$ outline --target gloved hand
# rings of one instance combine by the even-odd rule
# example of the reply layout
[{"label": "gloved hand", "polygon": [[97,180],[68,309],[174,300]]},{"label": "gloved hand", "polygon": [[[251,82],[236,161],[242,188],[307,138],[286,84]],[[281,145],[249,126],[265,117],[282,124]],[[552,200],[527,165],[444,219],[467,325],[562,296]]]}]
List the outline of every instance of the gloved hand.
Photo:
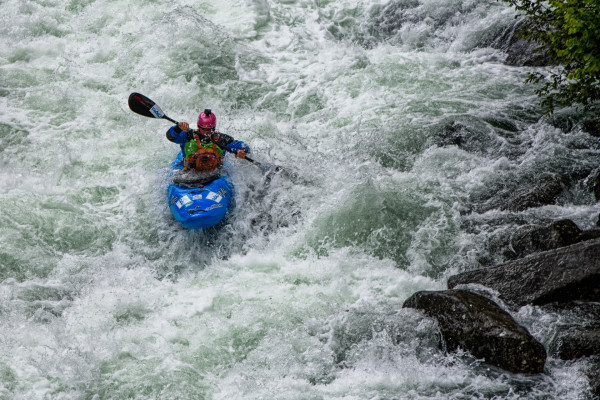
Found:
[{"label": "gloved hand", "polygon": [[240,158],[244,159],[245,158],[247,153],[243,150],[238,150],[235,155],[236,158]]},{"label": "gloved hand", "polygon": [[179,121],[178,126],[182,131],[187,132],[188,132],[189,128],[189,124],[186,122],[180,122]]}]

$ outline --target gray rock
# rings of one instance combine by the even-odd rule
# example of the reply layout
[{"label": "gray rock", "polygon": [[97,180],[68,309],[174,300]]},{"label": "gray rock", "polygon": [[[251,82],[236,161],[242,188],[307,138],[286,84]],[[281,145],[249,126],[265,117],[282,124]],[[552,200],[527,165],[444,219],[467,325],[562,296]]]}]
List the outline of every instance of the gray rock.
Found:
[{"label": "gray rock", "polygon": [[444,124],[440,126],[432,137],[432,142],[439,147],[455,146],[465,151],[479,155],[499,157],[502,156],[512,159],[516,159],[524,154],[520,139],[517,134],[518,128],[514,122],[498,116],[491,116],[481,119],[473,118],[462,121],[449,119]]},{"label": "gray rock", "polygon": [[593,191],[596,201],[600,201],[600,173],[598,173],[595,177],[593,187]]},{"label": "gray rock", "polygon": [[476,198],[472,199],[474,203],[473,209],[475,212],[482,213],[495,209],[517,212],[532,208],[548,205],[555,204],[556,200],[563,191],[565,186],[565,182],[563,178],[553,175],[548,174],[537,177],[531,184],[522,184],[516,187],[510,186],[496,191],[491,189],[488,199],[482,202]]},{"label": "gray rock", "polygon": [[569,302],[571,303],[561,304],[555,303],[550,305],[542,306],[542,309],[550,315],[554,315],[560,322],[555,325],[556,332],[548,346],[548,353],[555,357],[565,360],[574,360],[582,357],[595,356],[600,356],[600,303],[592,302]]},{"label": "gray rock", "polygon": [[600,329],[573,328],[557,335],[557,336],[550,346],[549,352],[559,358],[565,360],[572,360],[587,356],[600,355]]},{"label": "gray rock", "polygon": [[592,394],[596,400],[597,399],[600,398],[600,359],[595,357],[592,361],[592,364],[589,369],[585,372],[590,384]]},{"label": "gray rock", "polygon": [[581,233],[577,238],[577,242],[578,242],[600,238],[600,229],[592,229],[590,230],[586,230],[581,232]]},{"label": "gray rock", "polygon": [[511,316],[492,301],[482,296],[466,290],[448,290],[444,291],[424,291],[418,292],[405,301],[403,307],[419,309],[429,316],[437,319],[443,340],[448,350],[453,350],[460,347],[468,351],[476,357],[484,359],[486,363],[497,366],[514,373],[539,373],[543,371],[546,359],[546,352],[543,346],[531,336],[525,328],[517,324]]},{"label": "gray rock", "polygon": [[578,243],[573,245],[528,256],[524,258],[508,262],[497,267],[466,272],[452,276],[448,280],[448,287],[452,288],[462,284],[479,284],[498,291],[500,298],[511,306],[519,307],[528,304],[540,305],[555,302],[566,302],[579,300],[590,301],[600,301],[600,239],[596,239]]},{"label": "gray rock", "polygon": [[478,132],[459,122],[454,121],[442,127],[433,139],[434,143],[440,147],[453,146],[453,145],[466,151],[481,154],[487,154],[490,152],[490,148],[495,148],[499,146],[499,144],[494,142],[499,141],[487,132]]},{"label": "gray rock", "polygon": [[570,245],[577,242],[582,232],[576,224],[570,220],[566,219],[553,222],[547,226],[529,225],[520,228],[515,232],[511,238],[511,247],[515,254],[520,257],[537,252],[541,252]]},{"label": "gray rock", "polygon": [[584,120],[582,125],[584,131],[595,137],[600,137],[600,118],[595,117],[597,118],[588,119]]},{"label": "gray rock", "polygon": [[519,36],[519,30],[527,28],[524,25],[525,20],[520,20],[505,30],[490,43],[490,47],[502,50],[508,55],[504,64],[515,66],[546,66],[552,64],[548,55],[539,44],[523,38]]}]

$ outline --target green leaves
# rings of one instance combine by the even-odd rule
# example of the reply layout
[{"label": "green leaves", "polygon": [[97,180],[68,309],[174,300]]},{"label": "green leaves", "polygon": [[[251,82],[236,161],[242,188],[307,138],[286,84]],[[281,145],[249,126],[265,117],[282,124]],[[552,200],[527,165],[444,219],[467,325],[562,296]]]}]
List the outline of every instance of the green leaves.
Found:
[{"label": "green leaves", "polygon": [[558,70],[545,73],[535,72],[530,74],[526,81],[540,86],[535,92],[542,98],[541,105],[551,114],[557,106],[579,105],[586,110],[600,110],[600,0],[503,0],[523,12],[527,18],[526,23],[520,33],[521,37],[538,42],[553,62],[560,66]]}]

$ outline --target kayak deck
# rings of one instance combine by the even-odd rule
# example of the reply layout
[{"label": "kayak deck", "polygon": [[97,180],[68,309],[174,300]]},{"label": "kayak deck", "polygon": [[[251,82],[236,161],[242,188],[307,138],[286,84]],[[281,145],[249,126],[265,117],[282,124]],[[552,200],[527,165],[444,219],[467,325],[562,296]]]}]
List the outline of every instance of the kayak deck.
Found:
[{"label": "kayak deck", "polygon": [[[207,228],[215,225],[223,220],[231,204],[233,187],[226,174],[222,175],[207,183],[199,184],[176,184],[172,182],[168,185],[167,192],[169,207],[174,217],[184,228],[191,229],[198,229]],[[173,164],[175,170],[177,168],[177,161],[181,159],[181,152]]]}]

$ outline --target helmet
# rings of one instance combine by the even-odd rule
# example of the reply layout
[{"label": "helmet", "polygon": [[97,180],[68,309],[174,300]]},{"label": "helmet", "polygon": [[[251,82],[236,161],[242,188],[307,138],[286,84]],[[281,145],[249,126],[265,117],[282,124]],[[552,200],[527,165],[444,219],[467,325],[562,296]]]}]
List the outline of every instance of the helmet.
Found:
[{"label": "helmet", "polygon": [[214,113],[212,113],[210,109],[206,109],[201,113],[200,113],[197,124],[198,128],[203,128],[214,129],[216,126],[216,117]]}]

